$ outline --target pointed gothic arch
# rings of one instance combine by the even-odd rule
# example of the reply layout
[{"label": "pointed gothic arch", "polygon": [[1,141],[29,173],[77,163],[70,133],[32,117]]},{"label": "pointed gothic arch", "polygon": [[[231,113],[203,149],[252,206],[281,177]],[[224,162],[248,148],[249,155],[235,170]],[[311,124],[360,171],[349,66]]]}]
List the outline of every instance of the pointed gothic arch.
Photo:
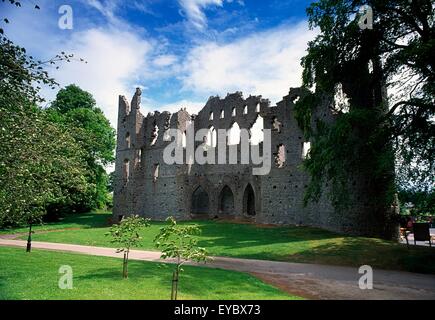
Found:
[{"label": "pointed gothic arch", "polygon": [[241,130],[239,124],[236,122],[234,122],[230,128],[228,132],[228,145],[236,145],[240,144],[241,136]]},{"label": "pointed gothic arch", "polygon": [[208,214],[209,212],[209,198],[208,194],[202,186],[198,186],[195,190],[192,195],[191,204],[191,213],[194,214]]},{"label": "pointed gothic arch", "polygon": [[250,133],[251,137],[250,141],[251,145],[258,145],[262,142],[264,141],[264,119],[261,115],[257,115],[257,117],[250,129]]},{"label": "pointed gothic arch", "polygon": [[230,215],[234,214],[234,196],[232,191],[228,186],[224,186],[224,187],[221,191],[219,197],[219,213],[222,214],[226,215]]},{"label": "pointed gothic arch", "polygon": [[248,184],[245,189],[243,197],[243,213],[250,216],[255,216],[256,214],[255,198],[255,194],[251,184]]}]

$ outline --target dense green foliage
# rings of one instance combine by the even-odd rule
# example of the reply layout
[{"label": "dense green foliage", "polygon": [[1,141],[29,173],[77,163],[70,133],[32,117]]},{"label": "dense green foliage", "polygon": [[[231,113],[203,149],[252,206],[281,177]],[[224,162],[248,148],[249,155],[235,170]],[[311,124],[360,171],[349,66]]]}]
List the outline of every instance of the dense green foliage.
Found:
[{"label": "dense green foliage", "polygon": [[69,134],[45,119],[41,111],[34,107],[18,105],[13,108],[4,108],[0,100],[0,138],[2,142],[0,146],[0,225],[7,225],[40,221],[41,216],[46,212],[47,207],[54,203],[68,205],[78,201],[77,196],[86,192],[85,165],[81,157],[83,151]]},{"label": "dense green foliage", "polygon": [[[202,232],[194,237],[198,242],[198,246],[205,248],[211,256],[221,256],[294,262],[352,266],[358,267],[367,263],[374,268],[400,270],[435,274],[435,256],[431,248],[413,246],[409,249],[405,246],[396,242],[370,238],[345,236],[316,228],[306,227],[275,227],[213,221],[191,221],[176,223],[181,226],[194,224],[199,226]],[[108,224],[103,222],[110,218],[111,214],[85,214],[72,217],[66,217],[63,223],[52,224],[35,228],[37,233],[33,236],[36,241],[42,241],[60,243],[68,243],[106,247],[114,247],[105,235],[109,230]],[[139,233],[142,238],[139,248],[147,250],[155,250],[154,240],[161,227],[167,226],[166,222],[153,221],[150,227],[144,229]],[[38,234],[38,230],[54,230]],[[54,232],[57,224],[59,230]],[[63,230],[67,228],[74,228],[70,230]],[[21,228],[16,232],[22,232]]]},{"label": "dense green foliage", "polygon": [[[395,194],[395,183],[419,186],[433,187],[435,174],[434,167],[435,143],[434,105],[435,63],[434,59],[435,43],[434,14],[430,0],[319,0],[311,4],[307,10],[310,26],[320,28],[320,34],[309,44],[308,53],[303,59],[303,82],[306,92],[296,105],[297,118],[307,137],[312,143],[310,154],[304,165],[312,178],[306,196],[306,201],[320,199],[325,182],[330,182],[330,195],[334,204],[344,212],[352,201],[351,197],[355,188],[362,188],[374,213],[373,225],[389,225],[393,219],[389,210]],[[374,11],[373,28],[360,28],[359,8],[368,4]],[[318,109],[319,105],[328,105],[332,116],[324,120],[321,116],[325,111]],[[379,235],[389,237],[387,228]],[[396,163],[397,182],[394,173],[394,160]]]},{"label": "dense green foliage", "polygon": [[47,61],[38,61],[27,55],[25,49],[15,45],[4,34],[0,39],[0,138],[1,142],[0,149],[0,225],[9,225],[25,223],[33,223],[40,221],[49,206],[54,203],[69,204],[77,200],[77,194],[86,191],[84,163],[81,156],[83,152],[80,147],[64,128],[53,125],[35,104],[44,101],[38,94],[41,86],[46,85],[53,88],[58,84],[48,74],[43,67],[49,64],[55,64],[60,61],[67,58],[64,54]]},{"label": "dense green foliage", "polygon": [[[435,191],[430,192],[424,191],[417,191],[403,190],[399,192],[399,197],[400,201],[403,206],[402,214],[408,214],[418,216],[429,216],[427,215],[435,216]],[[407,204],[411,206],[408,210],[407,208]]]},{"label": "dense green foliage", "polygon": [[[47,213],[57,213],[62,209],[92,209],[106,203],[108,178],[103,166],[113,161],[114,141],[114,131],[99,108],[83,109],[77,108],[64,114],[45,111],[38,106],[45,100],[40,94],[41,87],[58,88],[56,80],[50,77],[47,70],[49,66],[58,68],[58,62],[70,62],[75,56],[63,52],[46,61],[38,60],[28,55],[25,49],[14,44],[5,34],[3,27],[0,31],[0,207],[0,226],[37,223]],[[60,101],[55,110],[61,110],[60,102],[65,103],[65,109],[85,100],[82,96],[95,104],[91,96],[87,93],[80,94],[80,89],[76,87],[71,95],[67,89],[59,93]],[[21,6],[20,1],[8,1],[14,5]],[[9,22],[6,18],[1,22]]]},{"label": "dense green foliage", "polygon": [[51,108],[55,110],[61,114],[66,114],[70,111],[77,109],[86,109],[91,110],[95,108],[96,102],[92,95],[89,93],[80,89],[78,86],[72,85],[66,88],[59,91],[56,97],[56,100],[52,103]]},{"label": "dense green foliage", "polygon": [[202,232],[198,225],[179,225],[172,216],[167,219],[168,224],[160,229],[154,240],[157,249],[162,250],[162,259],[173,258],[177,259],[177,269],[180,270],[185,261],[190,261],[205,262],[207,259],[207,254],[205,249],[197,246],[197,239],[192,236],[198,235]]},{"label": "dense green foliage", "polygon": [[84,201],[76,204],[75,210],[84,212],[93,208],[102,208],[106,206],[109,200],[108,195],[108,189],[109,177],[104,168],[104,166],[114,161],[115,138],[115,130],[111,127],[109,122],[101,110],[97,107],[94,99],[91,94],[81,89],[75,85],[70,85],[65,88],[60,90],[57,95],[55,100],[50,107],[45,110],[49,118],[55,123],[67,128],[71,134],[84,151],[83,159],[86,163],[88,173],[87,178],[88,184],[93,187],[92,192],[83,197]]},{"label": "dense green foliage", "polygon": [[[170,283],[168,279],[172,271],[172,266],[166,264],[136,261],[130,261],[131,274],[129,280],[121,280],[118,268],[120,260],[116,258],[110,258],[76,254],[36,250],[30,256],[18,248],[8,248],[0,247],[0,300],[136,300],[167,300]],[[179,296],[182,300],[220,300],[229,299],[238,300],[301,299],[289,295],[247,274],[217,269],[186,266],[187,271],[183,276],[184,284],[180,291]],[[72,267],[73,275],[73,290],[63,290],[58,287],[58,282],[61,275],[58,271],[61,265],[68,265]]]}]

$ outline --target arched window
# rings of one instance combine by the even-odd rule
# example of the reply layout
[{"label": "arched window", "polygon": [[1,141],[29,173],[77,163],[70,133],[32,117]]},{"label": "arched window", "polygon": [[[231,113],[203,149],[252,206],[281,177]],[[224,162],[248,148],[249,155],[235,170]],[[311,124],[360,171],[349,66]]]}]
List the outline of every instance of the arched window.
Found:
[{"label": "arched window", "polygon": [[187,141],[186,132],[183,132],[182,137],[182,148],[186,148],[187,144]]},{"label": "arched window", "polygon": [[130,169],[129,160],[127,159],[125,159],[123,165],[123,175],[124,183],[127,183],[129,180],[130,173]]},{"label": "arched window", "polygon": [[139,149],[137,153],[137,162],[140,163],[142,162],[142,149]]},{"label": "arched window", "polygon": [[213,120],[213,112],[210,112],[209,116],[209,120]]},{"label": "arched window", "polygon": [[241,131],[239,126],[237,122],[234,122],[230,129],[228,133],[228,145],[235,145],[240,144]]},{"label": "arched window", "polygon": [[249,106],[245,105],[243,110],[243,114],[246,115],[248,114],[248,107]]},{"label": "arched window", "polygon": [[260,104],[259,102],[256,106],[256,111],[254,112],[259,113],[260,111]]},{"label": "arched window", "polygon": [[259,115],[258,115],[256,120],[250,129],[251,140],[250,138],[251,145],[257,145],[264,141],[264,131],[263,133],[264,125],[264,118]]},{"label": "arched window", "polygon": [[200,186],[196,188],[192,195],[191,210],[192,214],[208,214],[209,212],[209,197],[206,191]]},{"label": "arched window", "polygon": [[158,163],[154,165],[153,172],[153,182],[157,182],[157,181],[159,177],[159,165]]},{"label": "arched window", "polygon": [[224,110],[221,110],[220,117],[220,119],[223,119],[225,117],[225,113]]},{"label": "arched window", "polygon": [[236,115],[236,108],[234,108],[236,107],[232,108],[232,117],[235,117]]},{"label": "arched window", "polygon": [[129,131],[128,133],[127,131],[125,139],[126,143],[126,146],[128,149],[131,148],[131,139]]},{"label": "arched window", "polygon": [[254,191],[251,185],[249,183],[245,189],[243,199],[243,210],[244,214],[246,214],[250,216],[252,216],[256,215],[255,204],[255,196]]},{"label": "arched window", "polygon": [[207,140],[206,144],[211,147],[215,148],[217,144],[217,134],[215,129],[212,125],[209,129],[207,136]]},{"label": "arched window", "polygon": [[219,212],[222,214],[234,214],[234,197],[233,193],[229,187],[225,186],[222,190],[219,196]]}]

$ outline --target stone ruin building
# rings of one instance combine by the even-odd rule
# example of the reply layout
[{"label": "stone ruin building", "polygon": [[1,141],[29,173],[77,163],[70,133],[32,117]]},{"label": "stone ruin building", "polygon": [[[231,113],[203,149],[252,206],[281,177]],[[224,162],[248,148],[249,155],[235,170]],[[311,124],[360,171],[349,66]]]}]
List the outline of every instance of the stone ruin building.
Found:
[{"label": "stone ruin building", "polygon": [[[224,99],[212,96],[197,115],[190,115],[184,108],[173,114],[166,112],[156,112],[143,116],[140,111],[140,99],[141,93],[138,88],[130,104],[125,97],[120,96],[119,105],[113,219],[118,222],[124,215],[136,214],[156,220],[163,220],[170,216],[183,220],[191,219],[216,218],[245,220],[263,224],[291,224],[315,226],[336,231],[350,233],[356,230],[355,225],[364,226],[364,219],[358,210],[344,217],[336,214],[332,205],[326,197],[317,202],[304,207],[303,202],[304,193],[309,180],[308,174],[300,168],[310,143],[304,140],[304,136],[294,117],[294,103],[303,91],[299,88],[292,88],[287,96],[275,106],[270,106],[270,102],[260,96],[249,96],[246,100],[240,92],[228,94]],[[210,164],[187,164],[167,165],[163,160],[163,151],[170,142],[163,138],[167,129],[176,128],[185,133],[188,123],[194,122],[195,131],[206,128],[214,133],[218,129],[230,129],[235,127],[251,129],[258,120],[262,120],[264,129],[271,129],[272,167],[268,175],[252,175],[254,165],[250,164],[240,164],[240,144],[236,145],[238,154],[238,163],[230,165]],[[327,119],[334,116],[326,107],[319,116]],[[263,142],[256,145],[252,144],[249,148],[259,148],[262,153]],[[355,233],[364,233],[364,227]],[[217,145],[209,142],[211,149]]]}]

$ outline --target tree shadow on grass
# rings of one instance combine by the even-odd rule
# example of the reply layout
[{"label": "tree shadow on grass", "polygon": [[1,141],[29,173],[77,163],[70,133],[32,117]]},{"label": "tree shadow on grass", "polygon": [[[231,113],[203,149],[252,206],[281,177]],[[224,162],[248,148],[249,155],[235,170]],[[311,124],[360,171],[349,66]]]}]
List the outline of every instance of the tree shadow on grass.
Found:
[{"label": "tree shadow on grass", "polygon": [[73,214],[67,215],[60,219],[60,221],[52,223],[48,223],[53,225],[60,224],[78,224],[84,228],[102,228],[110,226],[110,222],[112,215],[111,213],[99,213],[89,212],[91,213],[77,214]]},{"label": "tree shadow on grass", "polygon": [[[133,280],[137,278],[146,279],[155,279],[161,277],[163,273],[168,276],[172,276],[172,270],[171,266],[164,267],[160,267],[159,263],[143,262],[131,260],[128,264],[128,269],[129,279]],[[119,268],[113,267],[113,266],[94,269],[83,275],[75,275],[73,279],[82,280],[93,280],[98,279],[115,280],[119,279],[122,280],[122,259],[116,259],[119,260]]]},{"label": "tree shadow on grass", "polygon": [[[47,232],[56,230],[75,229],[79,229],[102,228],[110,226],[111,213],[92,213],[76,214],[70,214],[60,218],[58,222],[45,222],[42,224],[35,224],[32,229],[36,232]],[[22,226],[17,226],[5,228],[0,228],[0,234],[4,233],[9,234],[18,234],[22,233],[24,234],[28,232],[28,225],[20,225]]]},{"label": "tree shadow on grass", "polygon": [[409,249],[405,246],[393,241],[388,241],[374,238],[358,237],[338,234],[317,228],[307,227],[283,227],[263,228],[252,225],[239,225],[224,223],[199,223],[203,231],[202,237],[209,237],[214,239],[199,239],[199,245],[211,249],[218,247],[220,251],[218,255],[238,257],[249,259],[264,259],[281,261],[349,266],[358,267],[365,264],[384,269],[435,274],[435,248],[413,247]]},{"label": "tree shadow on grass", "polygon": [[313,263],[359,267],[363,265],[369,265],[375,268],[423,273],[428,273],[435,274],[435,250],[430,248],[422,248],[424,247],[406,249],[407,247],[397,243],[368,238],[363,238],[364,242],[357,238],[346,237],[339,243],[334,243],[321,245],[286,256],[287,261],[306,263]]},{"label": "tree shadow on grass", "polygon": [[[331,239],[347,237],[335,233],[316,228],[308,227],[298,227],[294,226],[284,227],[273,227],[265,228],[247,224],[236,224],[230,223],[214,222],[213,224],[209,223],[199,223],[202,232],[198,239],[198,245],[207,248],[219,247],[225,249],[222,251],[228,250],[232,251],[231,255],[234,256],[238,249],[244,250],[248,248],[273,246],[280,245],[297,246],[303,242],[307,245],[312,241],[333,240]],[[260,258],[269,253],[267,251],[259,251],[258,253],[248,255],[252,258]],[[239,256],[247,257],[242,251]],[[284,251],[281,256],[286,256]]]},{"label": "tree shadow on grass", "polygon": [[[199,239],[198,245],[211,249],[212,254],[216,247],[220,255],[237,257],[249,259],[264,259],[281,261],[351,266],[360,266],[366,264],[383,269],[400,270],[424,273],[435,273],[435,249],[419,247],[407,249],[407,247],[398,243],[374,238],[359,237],[343,235],[312,227],[295,227],[297,226],[264,228],[253,225],[216,222],[198,222],[203,231]],[[208,237],[213,239],[203,239]]]}]

